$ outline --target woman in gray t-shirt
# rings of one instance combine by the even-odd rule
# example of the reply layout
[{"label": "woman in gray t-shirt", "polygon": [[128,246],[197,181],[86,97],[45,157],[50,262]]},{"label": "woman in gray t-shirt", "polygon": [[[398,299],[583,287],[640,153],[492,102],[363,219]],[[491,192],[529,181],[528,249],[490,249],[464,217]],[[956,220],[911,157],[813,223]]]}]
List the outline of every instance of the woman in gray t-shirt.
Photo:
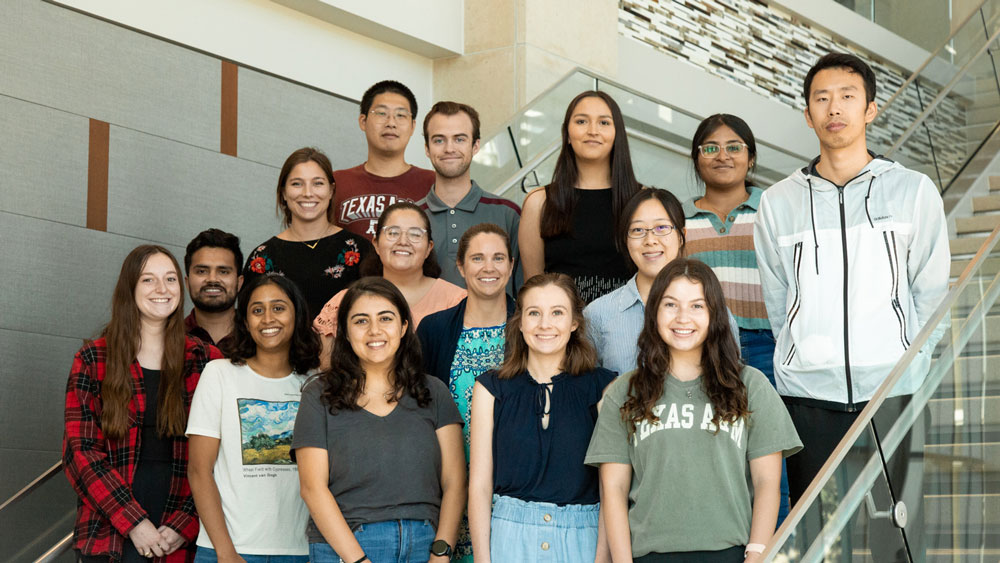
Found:
[{"label": "woman in gray t-shirt", "polygon": [[[740,363],[738,346],[729,326],[720,282],[705,263],[683,258],[671,262],[657,275],[650,291],[639,345],[638,370],[615,380],[606,392],[585,462],[599,467],[603,492],[601,509],[613,558],[641,562],[673,561],[702,563],[756,561],[775,528],[778,510],[781,458],[801,450],[801,444],[782,401],[760,371]],[[749,468],[753,488],[752,495],[746,476]]]},{"label": "woman in gray t-shirt", "polygon": [[356,281],[347,291],[337,315],[338,330],[331,357],[331,368],[308,383],[303,390],[293,435],[293,451],[299,467],[301,493],[311,513],[307,531],[312,562],[342,561],[380,563],[399,560],[447,563],[466,501],[465,464],[460,415],[444,383],[423,373],[419,347],[405,298],[393,284],[381,278],[369,277]]}]

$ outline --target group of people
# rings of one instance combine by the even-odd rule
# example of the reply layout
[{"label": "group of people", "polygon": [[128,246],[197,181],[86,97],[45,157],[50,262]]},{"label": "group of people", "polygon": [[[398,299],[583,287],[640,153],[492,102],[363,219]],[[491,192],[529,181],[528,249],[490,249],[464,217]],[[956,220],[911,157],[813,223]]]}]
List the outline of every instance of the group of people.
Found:
[{"label": "group of people", "polygon": [[[100,335],[76,353],[67,388],[64,467],[79,500],[74,545],[80,561],[354,562],[752,562],[946,293],[949,256],[942,202],[930,179],[867,151],[864,128],[876,115],[874,74],[854,55],[828,54],[804,78],[805,118],[820,142],[820,157],[765,191],[751,181],[758,151],[749,125],[734,114],[715,114],[699,124],[690,154],[705,193],[683,204],[669,191],[639,184],[633,172],[622,113],[606,92],[585,91],[570,102],[562,126],[562,146],[551,184],[527,194],[523,208],[483,190],[470,177],[469,164],[479,148],[479,118],[472,106],[438,101],[423,120],[425,149],[434,171],[408,165],[402,155],[416,124],[417,101],[403,84],[384,80],[364,93],[358,122],[370,149],[365,164],[335,172],[324,153],[307,147],[290,154],[279,174],[276,202],[285,230],[254,248],[244,263],[237,236],[210,228],[190,241],[182,268],[166,248],[143,244],[126,257],[112,298],[111,319]],[[184,318],[184,285],[195,307]]]}]

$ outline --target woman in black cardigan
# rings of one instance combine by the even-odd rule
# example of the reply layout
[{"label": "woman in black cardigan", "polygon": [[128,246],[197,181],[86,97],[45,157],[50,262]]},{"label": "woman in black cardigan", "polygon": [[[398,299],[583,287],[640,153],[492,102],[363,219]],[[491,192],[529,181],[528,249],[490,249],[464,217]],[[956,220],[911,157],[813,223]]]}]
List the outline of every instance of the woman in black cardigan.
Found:
[{"label": "woman in black cardigan", "polygon": [[[513,311],[513,300],[504,293],[513,268],[508,234],[500,227],[489,222],[470,227],[460,239],[457,255],[457,266],[466,283],[469,296],[456,306],[425,317],[418,326],[417,333],[421,342],[426,372],[439,378],[448,386],[464,420],[465,450],[467,461],[469,453],[470,404],[475,378],[486,371],[499,367],[504,358],[504,332],[507,320]],[[463,519],[454,561],[472,561],[471,544],[468,534],[467,521]]]}]

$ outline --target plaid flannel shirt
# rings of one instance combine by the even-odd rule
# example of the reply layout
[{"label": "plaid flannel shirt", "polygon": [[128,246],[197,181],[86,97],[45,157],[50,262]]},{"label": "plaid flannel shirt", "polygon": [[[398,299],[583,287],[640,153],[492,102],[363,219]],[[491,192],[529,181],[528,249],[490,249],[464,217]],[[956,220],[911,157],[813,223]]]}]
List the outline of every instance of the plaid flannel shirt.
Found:
[{"label": "plaid flannel shirt", "polygon": [[[134,527],[147,517],[147,513],[133,498],[131,487],[137,462],[146,397],[139,364],[135,361],[131,367],[135,395],[129,405],[129,427],[125,439],[116,440],[105,437],[100,426],[101,409],[101,385],[106,373],[106,341],[102,338],[84,345],[75,356],[67,386],[63,454],[64,469],[71,485],[78,495],[78,512],[75,526],[73,548],[85,555],[105,555],[117,562],[121,559],[125,538]],[[171,486],[161,524],[173,529],[187,541],[187,545],[168,556],[154,561],[174,563],[190,560],[199,525],[187,477],[188,450],[186,436],[173,438],[173,456]],[[185,406],[188,410],[202,369],[211,360],[223,357],[217,349],[189,336],[185,343]]]}]

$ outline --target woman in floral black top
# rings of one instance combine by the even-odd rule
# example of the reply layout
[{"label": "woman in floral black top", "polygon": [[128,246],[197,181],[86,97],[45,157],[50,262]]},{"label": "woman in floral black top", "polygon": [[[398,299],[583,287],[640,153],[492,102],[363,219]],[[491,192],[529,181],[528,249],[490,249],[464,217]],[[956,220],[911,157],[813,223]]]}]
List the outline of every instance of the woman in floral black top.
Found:
[{"label": "woman in floral black top", "polygon": [[333,215],[332,197],[335,189],[331,163],[324,153],[314,148],[302,148],[292,153],[286,160],[281,170],[277,187],[277,210],[282,215],[285,230],[256,247],[249,255],[244,270],[246,282],[255,276],[273,272],[282,274],[294,281],[303,292],[309,307],[308,316],[313,318],[331,297],[359,278],[358,267],[362,259],[374,250],[365,238],[335,226]]}]

